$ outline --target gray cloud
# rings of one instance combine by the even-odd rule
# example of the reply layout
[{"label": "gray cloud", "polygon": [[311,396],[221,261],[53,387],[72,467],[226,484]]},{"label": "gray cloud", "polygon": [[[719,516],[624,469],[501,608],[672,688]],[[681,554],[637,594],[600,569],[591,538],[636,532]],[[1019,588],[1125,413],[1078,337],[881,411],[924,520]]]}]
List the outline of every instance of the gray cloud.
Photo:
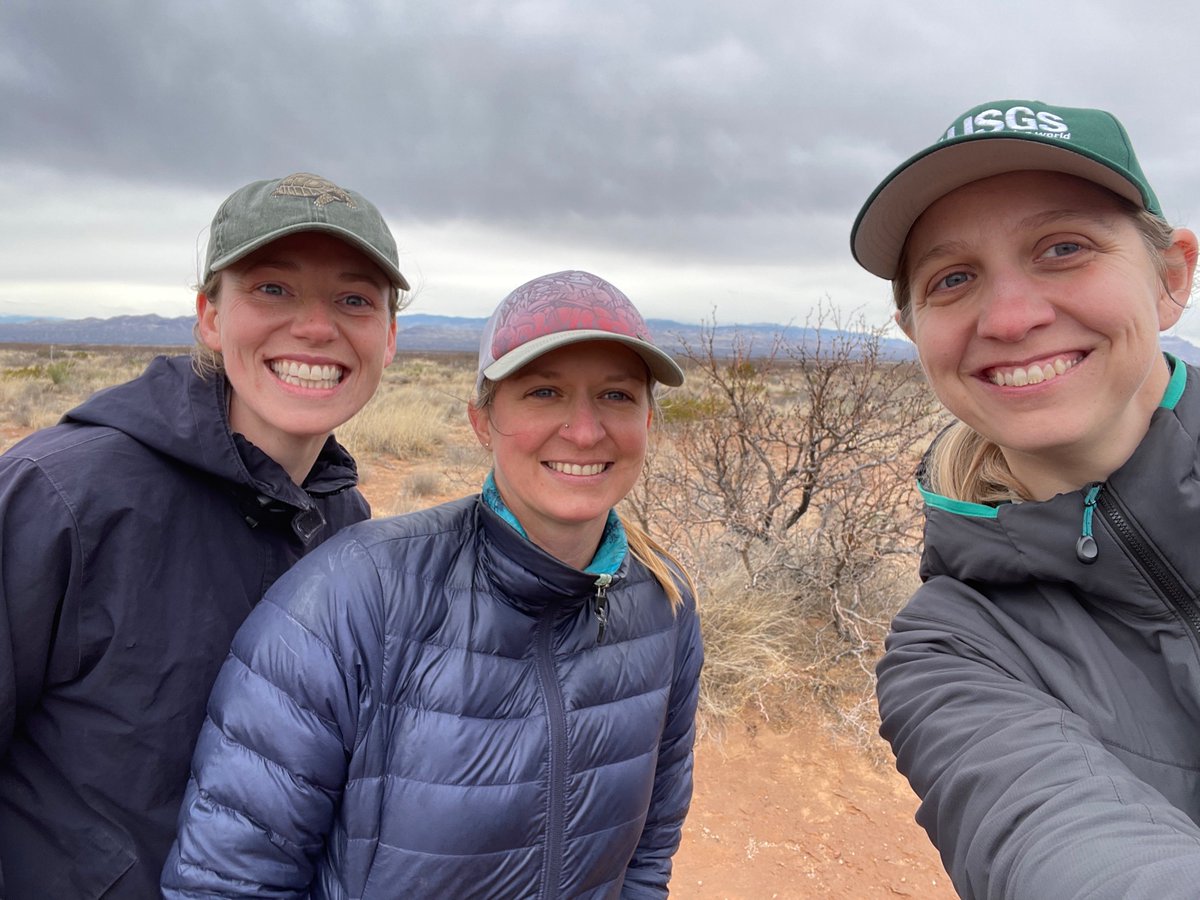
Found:
[{"label": "gray cloud", "polygon": [[[796,266],[795,284],[809,285],[803,266],[852,265],[846,251],[848,230],[859,205],[882,175],[937,134],[958,112],[986,99],[1026,96],[1113,109],[1126,122],[1169,213],[1193,220],[1200,176],[1191,158],[1200,120],[1167,89],[1157,50],[1173,44],[1197,15],[1184,3],[1142,3],[1135,18],[1119,0],[1053,4],[1020,0],[990,10],[956,2],[807,4],[792,0],[576,3],[569,0],[371,0],[352,4],[322,0],[104,0],[8,0],[0,6],[0,172],[12,190],[25,183],[41,213],[0,210],[6,278],[34,279],[44,241],[104,241],[113,249],[71,254],[92,264],[72,277],[115,278],[118,265],[144,259],[148,279],[173,283],[219,198],[247,180],[313,170],[366,193],[384,209],[402,237],[456,224],[581,248],[665,273],[675,266]],[[829,294],[875,295],[855,273],[831,281]],[[159,258],[170,240],[179,248],[169,269]],[[106,204],[102,214],[71,202]],[[451,284],[456,273],[430,273]]]}]

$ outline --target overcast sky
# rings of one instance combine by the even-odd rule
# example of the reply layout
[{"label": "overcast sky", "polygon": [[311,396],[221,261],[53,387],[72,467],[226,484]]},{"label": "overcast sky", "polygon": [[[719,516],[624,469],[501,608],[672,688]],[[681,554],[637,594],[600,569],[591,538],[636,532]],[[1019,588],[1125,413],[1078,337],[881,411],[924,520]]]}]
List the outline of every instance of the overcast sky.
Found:
[{"label": "overcast sky", "polygon": [[[822,299],[877,324],[890,315],[887,284],[858,270],[848,252],[848,232],[861,203],[884,175],[978,102],[1016,97],[1107,108],[1121,117],[1172,222],[1200,226],[1200,126],[1194,72],[1200,13],[1192,2],[1014,0],[1006,3],[777,0],[366,0],[362,2],[221,0],[0,0],[0,315],[188,315],[208,222],[223,197],[246,182],[307,170],[360,191],[384,210],[401,247],[401,267],[415,287],[413,311],[482,317],[515,285],[548,271],[582,267],[623,287],[647,316],[690,321],[802,323]],[[1177,332],[1200,342],[1200,315],[1189,311]]]}]

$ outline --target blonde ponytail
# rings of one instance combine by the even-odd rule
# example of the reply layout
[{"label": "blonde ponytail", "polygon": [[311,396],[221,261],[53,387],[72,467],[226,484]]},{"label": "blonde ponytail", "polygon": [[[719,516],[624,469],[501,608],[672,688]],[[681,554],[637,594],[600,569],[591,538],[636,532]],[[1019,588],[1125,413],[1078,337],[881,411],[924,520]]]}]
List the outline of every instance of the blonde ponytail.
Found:
[{"label": "blonde ponytail", "polygon": [[666,594],[673,610],[677,610],[683,602],[680,580],[694,597],[696,592],[694,583],[681,562],[664,548],[637,525],[620,516],[621,523],[625,530],[630,552],[637,559],[650,570]]},{"label": "blonde ponytail", "polygon": [[999,446],[983,437],[963,422],[955,422],[939,436],[931,449],[926,465],[928,488],[951,499],[982,504],[993,504],[1001,502],[1013,502],[1033,499],[1028,491],[1011,472]]}]

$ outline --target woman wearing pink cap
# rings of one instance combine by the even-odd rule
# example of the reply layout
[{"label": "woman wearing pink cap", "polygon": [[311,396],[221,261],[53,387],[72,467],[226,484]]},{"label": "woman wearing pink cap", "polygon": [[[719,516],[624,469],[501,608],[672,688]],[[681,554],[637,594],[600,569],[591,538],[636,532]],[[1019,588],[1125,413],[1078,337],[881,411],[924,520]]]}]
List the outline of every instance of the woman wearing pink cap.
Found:
[{"label": "woman wearing pink cap", "polygon": [[937,141],[890,174],[862,208],[851,239],[858,262],[893,283],[898,322],[915,344],[932,389],[957,420],[934,441],[918,476],[927,511],[921,587],[896,619],[877,672],[882,731],[922,802],[918,813],[961,896],[972,898],[1195,898],[1200,892],[1200,581],[1200,373],[1160,347],[1159,333],[1176,323],[1189,299],[1197,257],[1197,236],[1167,224],[1121,124],[1107,112],[1012,100],[980,105],[956,119]]},{"label": "woman wearing pink cap", "polygon": [[592,274],[570,271],[540,277],[512,291],[488,321],[481,345],[476,395],[467,410],[475,432],[495,462],[480,494],[415,514],[349,528],[278,582],[243,626],[217,683],[196,752],[177,842],[162,876],[166,896],[664,898],[691,793],[692,743],[702,651],[690,580],[671,556],[613,510],[642,473],[657,384],[679,385],[684,373],[652,342],[641,316],[619,289]]}]

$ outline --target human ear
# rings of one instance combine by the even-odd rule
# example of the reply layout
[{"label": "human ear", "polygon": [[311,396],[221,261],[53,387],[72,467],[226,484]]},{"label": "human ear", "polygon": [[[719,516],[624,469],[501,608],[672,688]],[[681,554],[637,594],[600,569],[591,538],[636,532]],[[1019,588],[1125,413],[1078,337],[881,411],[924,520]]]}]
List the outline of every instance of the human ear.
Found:
[{"label": "human ear", "polygon": [[902,310],[897,310],[893,316],[895,322],[908,338],[911,342],[915,343],[915,333],[912,320],[911,312],[906,316]]},{"label": "human ear", "polygon": [[1171,245],[1162,253],[1165,269],[1158,307],[1160,330],[1166,330],[1176,324],[1190,299],[1197,262],[1198,250],[1198,239],[1193,231],[1180,228],[1173,232]]},{"label": "human ear", "polygon": [[467,412],[469,421],[481,445],[485,448],[491,449],[490,417],[486,408],[481,409],[472,402],[467,403]]},{"label": "human ear", "polygon": [[384,361],[384,368],[390,365],[394,358],[396,351],[396,341],[397,325],[395,315],[390,315],[390,323],[387,340]]},{"label": "human ear", "polygon": [[215,352],[221,352],[220,332],[217,322],[218,311],[215,303],[203,292],[198,292],[196,298],[197,332],[201,340],[207,348]]}]

